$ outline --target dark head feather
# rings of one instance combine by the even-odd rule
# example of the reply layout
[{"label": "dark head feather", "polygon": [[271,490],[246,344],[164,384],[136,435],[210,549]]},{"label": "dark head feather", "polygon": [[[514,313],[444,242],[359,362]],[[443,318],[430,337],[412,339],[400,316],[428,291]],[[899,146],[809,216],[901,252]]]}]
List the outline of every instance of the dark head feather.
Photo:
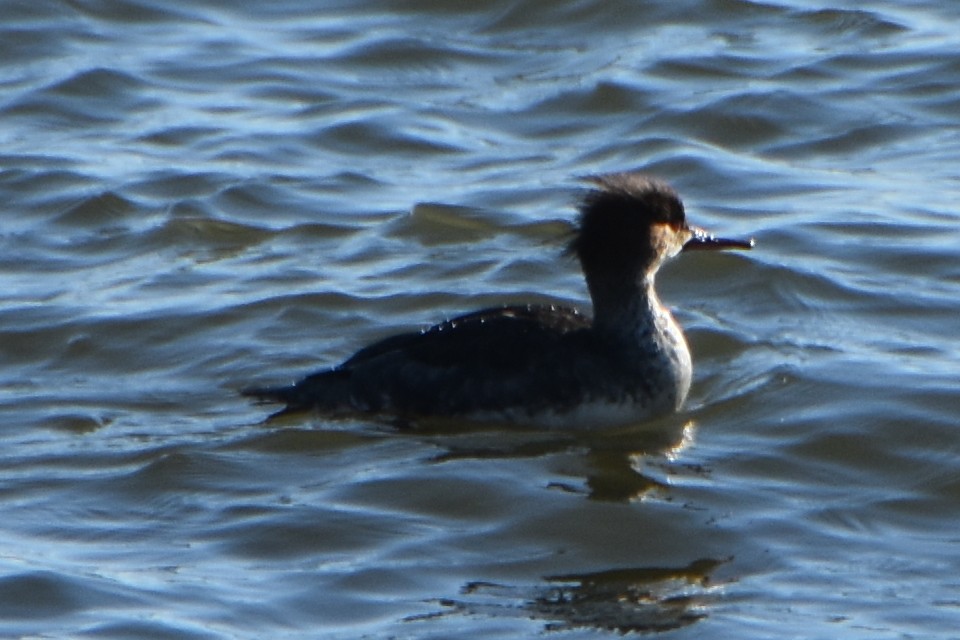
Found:
[{"label": "dark head feather", "polygon": [[683,205],[675,191],[664,182],[639,172],[624,172],[588,177],[596,187],[587,192],[580,207],[579,224],[574,237],[567,248],[568,253],[576,255],[585,266],[606,264],[613,268],[624,268],[624,263],[639,264],[651,258],[650,232],[653,224],[664,224],[680,229],[686,224]]}]

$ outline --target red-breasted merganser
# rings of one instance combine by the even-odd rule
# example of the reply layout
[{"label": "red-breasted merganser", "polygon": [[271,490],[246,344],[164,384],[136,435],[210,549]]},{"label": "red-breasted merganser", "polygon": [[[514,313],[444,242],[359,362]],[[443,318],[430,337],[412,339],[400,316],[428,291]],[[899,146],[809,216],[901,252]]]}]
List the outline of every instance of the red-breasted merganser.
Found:
[{"label": "red-breasted merganser", "polygon": [[683,205],[675,191],[663,182],[634,171],[587,178],[595,187],[587,192],[580,207],[579,225],[567,250],[580,260],[593,305],[593,320],[575,309],[551,305],[506,306],[478,311],[443,322],[421,332],[398,335],[370,345],[336,367],[315,373],[290,386],[245,389],[244,394],[263,401],[287,404],[277,415],[313,410],[330,417],[370,417],[406,423],[435,419],[493,423],[512,423],[551,428],[592,429],[626,426],[677,410],[688,394],[692,373],[691,357],[681,328],[659,299],[653,282],[662,262],[687,249],[751,249],[753,241],[722,239],[687,224]]}]

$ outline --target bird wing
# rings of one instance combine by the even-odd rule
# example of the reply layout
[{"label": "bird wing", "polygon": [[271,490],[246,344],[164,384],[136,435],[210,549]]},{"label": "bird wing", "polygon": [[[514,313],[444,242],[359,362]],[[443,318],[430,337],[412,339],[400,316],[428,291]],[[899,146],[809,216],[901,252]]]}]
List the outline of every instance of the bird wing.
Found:
[{"label": "bird wing", "polygon": [[336,369],[350,369],[392,354],[401,354],[404,358],[435,366],[455,366],[473,363],[510,368],[521,366],[524,355],[546,347],[568,332],[588,327],[591,321],[576,309],[551,305],[517,305],[486,309],[456,317],[417,333],[409,333],[392,336],[361,349]]},{"label": "bird wing", "polygon": [[333,371],[350,376],[349,392],[353,406],[362,412],[385,413],[404,416],[453,415],[501,411],[505,409],[537,405],[564,406],[576,401],[576,393],[586,372],[578,370],[566,355],[572,344],[587,336],[590,320],[578,311],[564,307],[530,305],[488,309],[452,319],[416,334],[406,334],[385,339],[362,350]]},{"label": "bird wing", "polygon": [[398,417],[448,416],[501,411],[505,409],[536,406],[563,407],[577,402],[577,389],[596,372],[592,362],[580,367],[571,356],[571,348],[582,355],[590,339],[590,320],[576,309],[547,305],[494,307],[454,318],[422,331],[389,337],[364,348],[337,367],[309,375],[292,386],[249,390],[246,394],[268,401],[286,402],[287,408],[280,413],[290,413],[314,407],[329,414],[358,413],[390,415]]}]

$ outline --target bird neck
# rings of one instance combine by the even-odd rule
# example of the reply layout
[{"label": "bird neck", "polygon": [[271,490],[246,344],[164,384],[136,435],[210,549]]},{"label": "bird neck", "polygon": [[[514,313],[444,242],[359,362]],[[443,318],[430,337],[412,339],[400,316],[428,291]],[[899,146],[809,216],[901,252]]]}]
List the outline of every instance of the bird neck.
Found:
[{"label": "bird neck", "polygon": [[670,312],[662,305],[656,292],[653,275],[645,275],[634,278],[616,278],[588,279],[588,286],[592,300],[594,317],[593,324],[595,330],[602,334],[624,338],[629,337],[635,339],[658,332],[666,331],[674,322]]}]

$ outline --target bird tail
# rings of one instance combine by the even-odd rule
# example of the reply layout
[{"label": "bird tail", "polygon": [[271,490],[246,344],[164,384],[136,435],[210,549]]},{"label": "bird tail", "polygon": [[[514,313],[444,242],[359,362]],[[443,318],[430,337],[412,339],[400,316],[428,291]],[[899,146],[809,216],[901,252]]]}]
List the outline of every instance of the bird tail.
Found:
[{"label": "bird tail", "polygon": [[310,406],[305,406],[296,385],[268,387],[253,387],[240,390],[242,396],[254,399],[255,403],[259,405],[266,404],[285,404],[284,408],[270,415],[267,419],[268,421],[279,417],[308,410]]},{"label": "bird tail", "polygon": [[243,389],[239,392],[242,396],[254,399],[257,404],[283,403],[288,404],[295,401],[297,396],[297,389],[296,385],[287,385],[289,386],[266,387],[252,387]]},{"label": "bird tail", "polygon": [[252,387],[241,390],[241,395],[254,399],[257,404],[283,404],[287,406],[271,415],[270,419],[286,415],[305,412],[314,409],[329,413],[343,410],[345,397],[343,383],[346,377],[342,371],[332,370],[314,374],[292,385],[269,387]]}]

